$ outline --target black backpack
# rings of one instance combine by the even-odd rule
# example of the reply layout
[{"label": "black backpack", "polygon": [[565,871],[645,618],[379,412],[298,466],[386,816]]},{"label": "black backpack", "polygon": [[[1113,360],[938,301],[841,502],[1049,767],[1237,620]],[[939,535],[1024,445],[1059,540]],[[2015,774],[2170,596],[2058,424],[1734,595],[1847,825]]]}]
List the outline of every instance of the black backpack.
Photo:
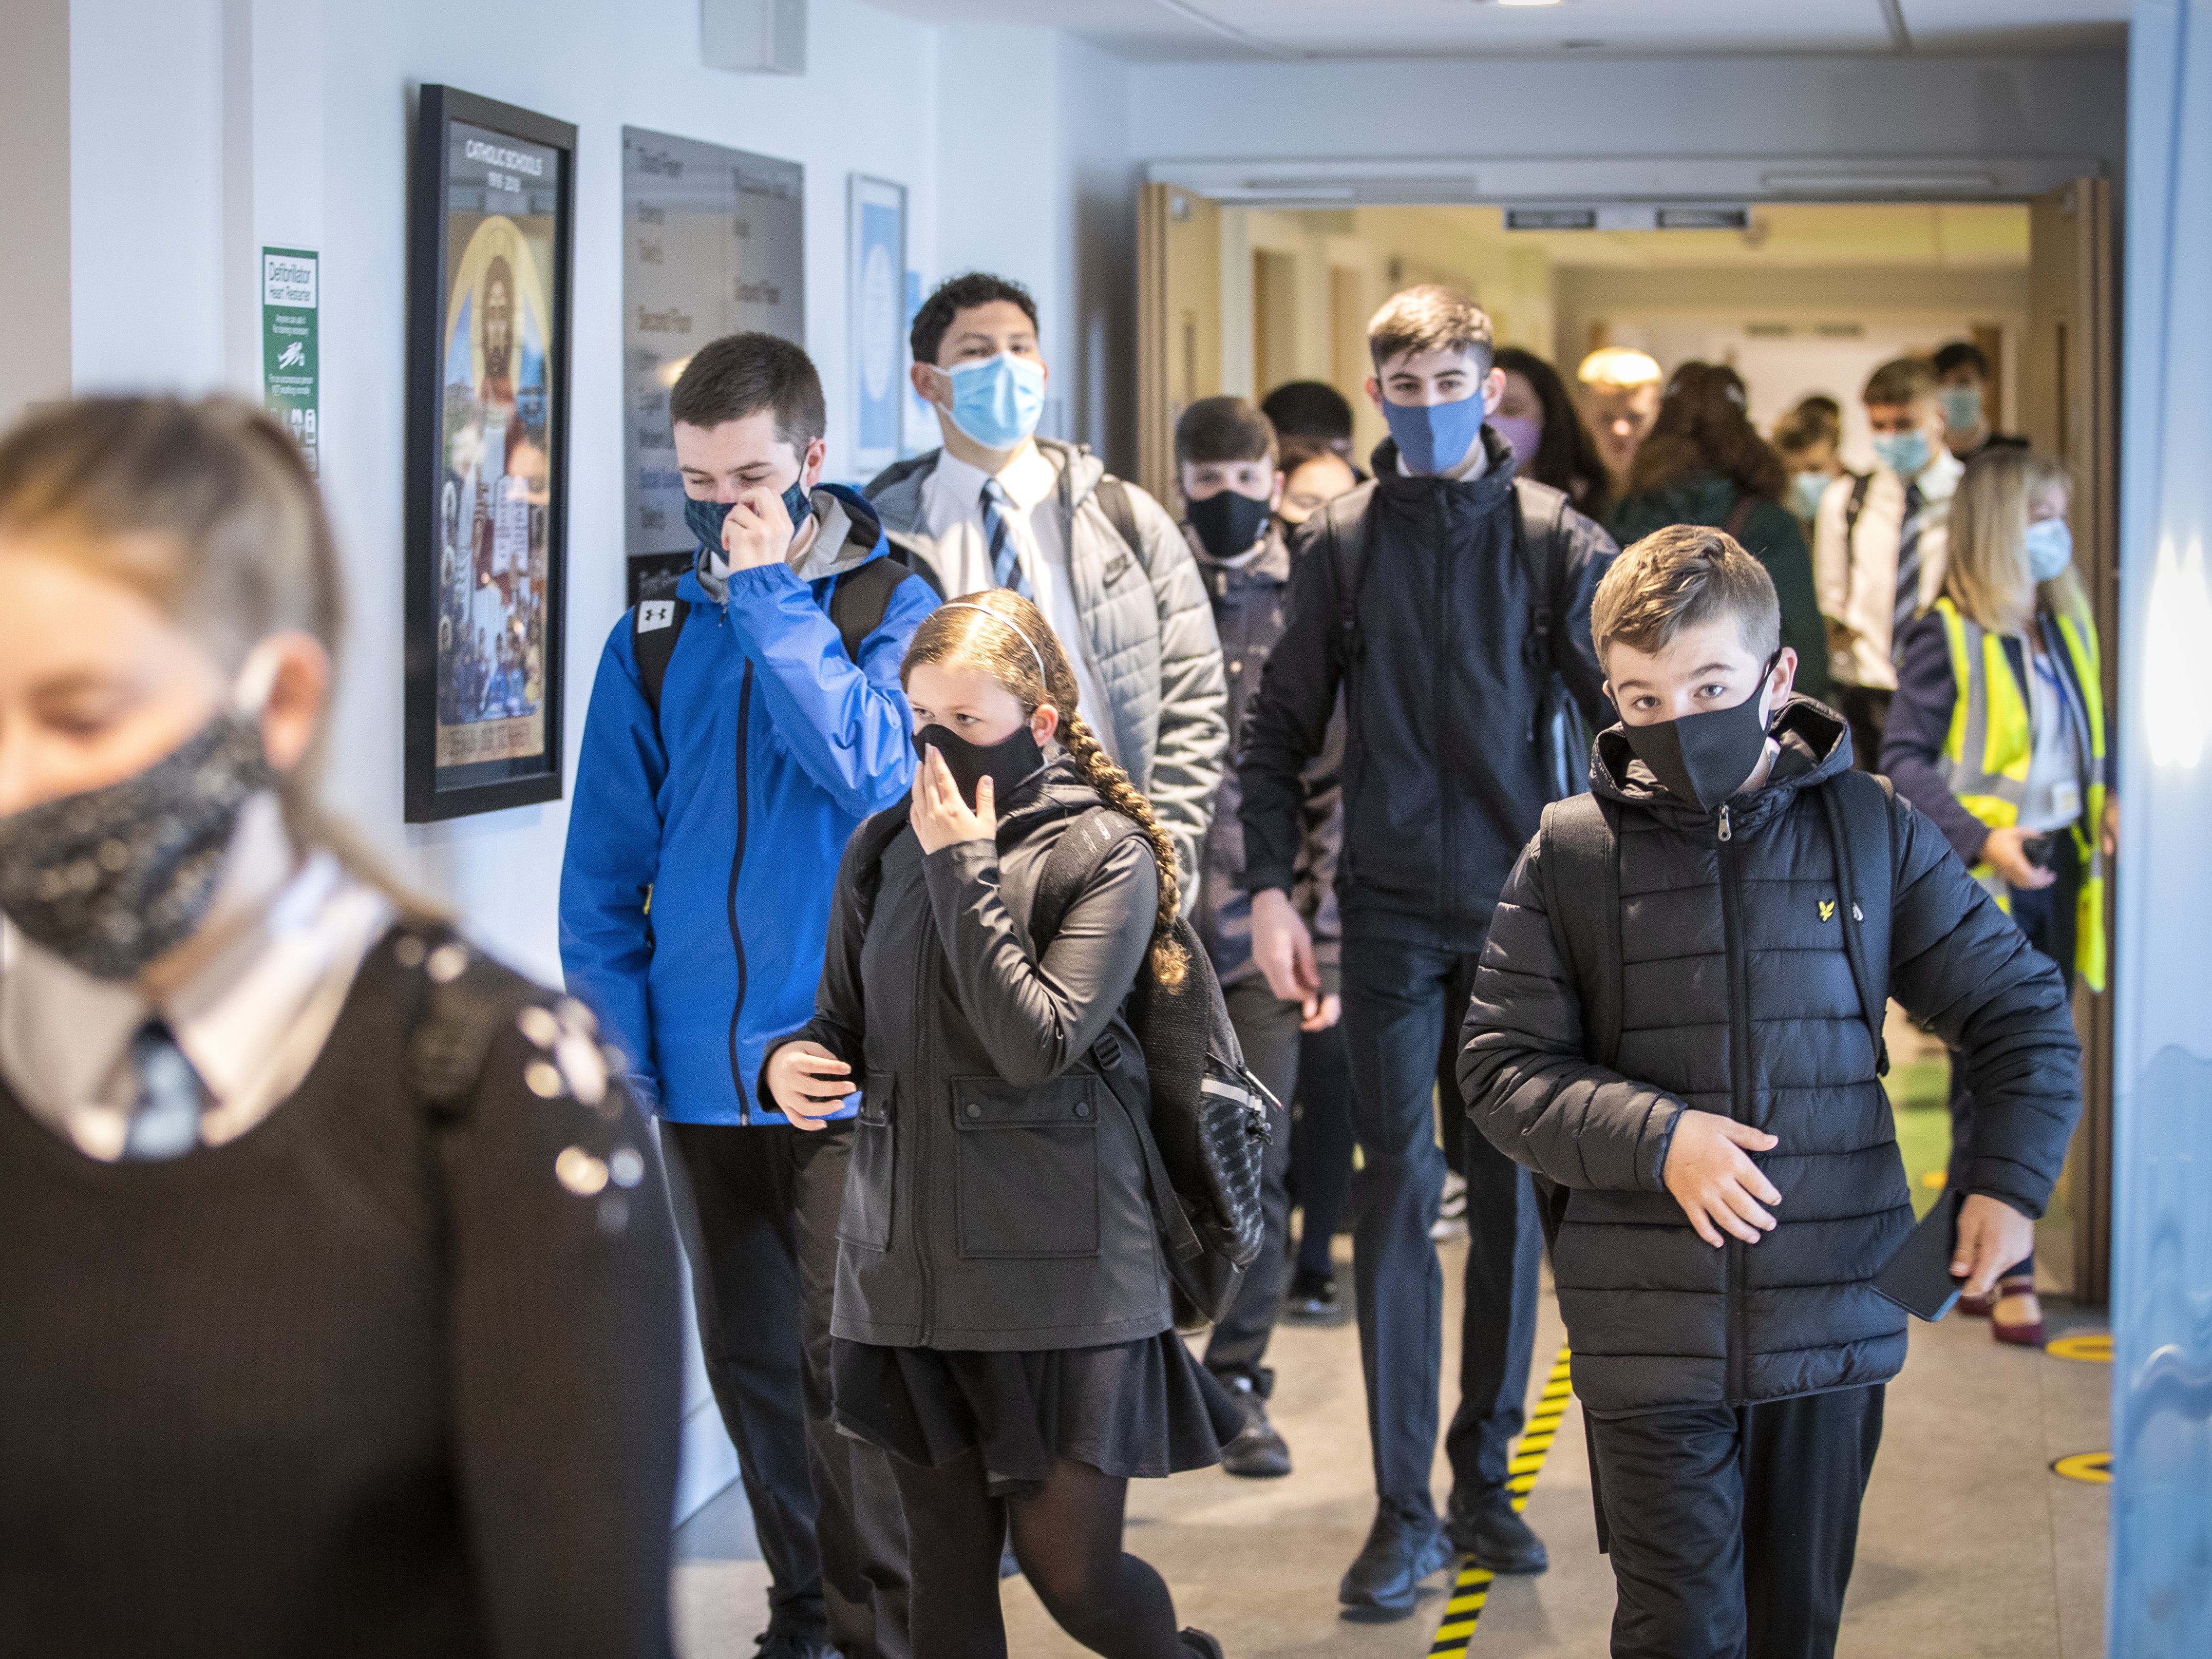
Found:
[{"label": "black backpack", "polygon": [[[903,542],[886,535],[887,553],[838,576],[830,597],[829,617],[839,631],[845,654],[857,665],[861,645],[881,623],[893,593],[909,574],[920,575],[942,599],[944,596],[933,574]],[[672,599],[641,601],[630,610],[630,639],[644,696],[657,724],[665,678],[690,607],[688,601]]]},{"label": "black backpack", "polygon": [[[1522,654],[1540,684],[1538,709],[1529,738],[1535,749],[1548,799],[1556,800],[1587,791],[1593,731],[1560,674],[1553,652],[1553,635],[1570,574],[1565,519],[1569,502],[1565,493],[1524,477],[1513,479],[1515,550],[1528,576],[1532,602]],[[1347,670],[1362,652],[1357,605],[1368,563],[1368,517],[1374,492],[1372,483],[1340,497],[1323,509],[1325,532],[1340,609],[1340,647]],[[1346,522],[1356,517],[1358,534],[1344,535]],[[1528,528],[1532,518],[1541,527],[1533,538]]]},{"label": "black backpack", "polygon": [[[1143,1053],[1150,1087],[1150,1103],[1128,1099],[1117,1082],[1120,1042],[1109,1030],[1091,1051],[1141,1148],[1149,1197],[1170,1273],[1177,1327],[1187,1329],[1222,1317],[1235,1301],[1246,1270],[1261,1252],[1264,1224],[1260,1199],[1263,1154],[1274,1133],[1267,1107],[1273,1099],[1247,1068],[1207,954],[1188,921],[1177,918],[1172,933],[1190,960],[1183,986],[1171,992],[1154,980],[1146,957],[1123,1012]],[[1028,929],[1039,957],[1057,933],[1066,909],[1120,842],[1143,832],[1132,819],[1102,805],[1077,813],[1046,859],[1033,899]],[[865,926],[873,907],[882,853],[907,823],[910,799],[872,817],[858,831],[854,901]]]},{"label": "black backpack", "polygon": [[[1616,1068],[1621,1032],[1623,976],[1617,805],[1592,793],[1548,804],[1543,812],[1539,835],[1543,896],[1556,948],[1580,996],[1585,1060],[1609,1070]],[[1844,921],[1844,940],[1864,1019],[1875,1041],[1879,1076],[1890,1067],[1883,1030],[1887,1005],[1894,872],[1889,805],[1893,790],[1887,778],[1849,770],[1816,787],[1841,872],[1837,905]]]}]

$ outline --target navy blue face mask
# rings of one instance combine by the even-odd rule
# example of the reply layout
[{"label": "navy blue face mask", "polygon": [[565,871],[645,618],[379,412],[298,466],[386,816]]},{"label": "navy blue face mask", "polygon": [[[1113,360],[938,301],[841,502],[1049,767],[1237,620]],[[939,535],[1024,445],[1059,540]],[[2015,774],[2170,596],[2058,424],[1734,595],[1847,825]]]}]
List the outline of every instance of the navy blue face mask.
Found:
[{"label": "navy blue face mask", "polygon": [[[684,510],[685,523],[704,547],[719,551],[723,547],[722,529],[732,504],[687,497]],[[811,510],[811,496],[801,477],[782,493],[781,498],[795,532]]]}]

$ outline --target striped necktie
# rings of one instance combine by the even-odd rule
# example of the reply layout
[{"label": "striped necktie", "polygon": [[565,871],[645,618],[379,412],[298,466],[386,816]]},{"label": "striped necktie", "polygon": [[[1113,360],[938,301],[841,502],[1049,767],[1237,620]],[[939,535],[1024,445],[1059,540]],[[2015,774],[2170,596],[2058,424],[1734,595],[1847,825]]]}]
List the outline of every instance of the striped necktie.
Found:
[{"label": "striped necktie", "polygon": [[1901,660],[1904,634],[1919,611],[1922,568],[1921,544],[1926,504],[1917,483],[1907,485],[1899,538],[1890,653],[1893,664]]},{"label": "striped necktie", "polygon": [[164,1021],[157,1018],[148,1020],[132,1040],[131,1054],[137,1090],[134,1111],[120,1157],[123,1161],[167,1161],[183,1156],[198,1145],[200,1117],[207,1100],[202,1082]]},{"label": "striped necktie", "polygon": [[995,477],[985,480],[980,499],[981,521],[995,584],[1028,598],[1031,595],[1030,584],[1020,564],[1018,551],[1006,516],[1012,506],[1000,482]]}]

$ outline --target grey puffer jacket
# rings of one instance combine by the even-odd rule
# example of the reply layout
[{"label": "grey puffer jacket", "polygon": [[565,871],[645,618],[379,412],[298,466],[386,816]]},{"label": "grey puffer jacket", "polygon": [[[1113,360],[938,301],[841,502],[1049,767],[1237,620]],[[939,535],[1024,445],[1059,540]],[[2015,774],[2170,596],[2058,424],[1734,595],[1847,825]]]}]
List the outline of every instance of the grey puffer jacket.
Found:
[{"label": "grey puffer jacket", "polygon": [[[1188,907],[1228,743],[1222,656],[1203,584],[1184,537],[1168,514],[1141,489],[1126,484],[1142,549],[1134,555],[1095,495],[1106,468],[1087,448],[1039,437],[1036,445],[1059,473],[1058,502],[1072,584],[1087,639],[1064,643],[1085,652],[1111,706],[1109,711],[1083,710],[1086,720],[1112,728],[1115,755],[1177,844]],[[941,452],[933,451],[886,469],[864,491],[887,530],[896,533],[927,562],[934,550],[926,508],[926,485]]]},{"label": "grey puffer jacket", "polygon": [[[1582,990],[1562,960],[1545,907],[1540,838],[1523,852],[1498,908],[1463,1031],[1458,1075],[1474,1124],[1503,1151],[1567,1190],[1553,1257],[1559,1296],[1575,1354],[1576,1390],[1593,1413],[1622,1415],[1692,1405],[1738,1405],[1884,1382],[1905,1358],[1905,1316],[1869,1284],[1913,1224],[1908,1188],[1838,916],[1838,854],[1816,788],[1850,768],[1849,732],[1825,707],[1800,697],[1778,723],[1783,750],[1767,786],[1726,803],[1727,824],[1660,788],[1615,726],[1596,740],[1593,787],[1618,805],[1621,1020],[1616,1071],[1585,1060]],[[1899,799],[1890,803],[1893,884],[1889,994],[1964,1055],[1975,1079],[1974,1148],[1968,1188],[2039,1217],[2059,1170],[2079,1104],[2079,1049],[2060,975],[1970,878],[1936,826]],[[1672,1136],[1686,1107],[1730,1116],[1779,1137],[1778,1148],[1753,1157],[1782,1194],[1775,1228],[1753,1247],[1731,1238],[1717,1251],[1698,1238],[1662,1179]]]},{"label": "grey puffer jacket", "polygon": [[1006,799],[995,842],[958,842],[925,856],[910,828],[898,827],[878,860],[872,905],[864,862],[908,803],[865,823],[848,846],[839,873],[816,1018],[784,1042],[810,1037],[848,1063],[864,1093],[842,1211],[832,1330],[837,1337],[882,1346],[1011,1351],[1090,1347],[1155,1336],[1171,1324],[1169,1290],[1136,1137],[1092,1051],[1103,1036],[1127,1096],[1146,1097],[1143,1054],[1121,1015],[1150,939],[1158,896],[1157,864],[1143,837],[1121,840],[1073,901],[1040,964],[1026,923],[1045,859],[1073,819],[1100,802],[1064,754]]}]

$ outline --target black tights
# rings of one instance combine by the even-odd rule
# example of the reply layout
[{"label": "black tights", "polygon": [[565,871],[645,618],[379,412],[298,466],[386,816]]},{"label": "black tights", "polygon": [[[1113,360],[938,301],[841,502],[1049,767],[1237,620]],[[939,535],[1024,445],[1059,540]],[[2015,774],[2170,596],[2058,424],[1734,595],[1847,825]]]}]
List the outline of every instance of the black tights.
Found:
[{"label": "black tights", "polygon": [[1072,1638],[1107,1659],[1184,1659],[1169,1590],[1154,1570],[1121,1548],[1127,1480],[1062,1457],[1037,1491],[1003,1500],[989,1495],[980,1452],[974,1449],[936,1469],[891,1457],[910,1543],[911,1622],[914,1659],[1006,1659],[1007,1650],[998,1587],[1002,1542],[1010,1533],[1017,1560],[1048,1611]]}]

